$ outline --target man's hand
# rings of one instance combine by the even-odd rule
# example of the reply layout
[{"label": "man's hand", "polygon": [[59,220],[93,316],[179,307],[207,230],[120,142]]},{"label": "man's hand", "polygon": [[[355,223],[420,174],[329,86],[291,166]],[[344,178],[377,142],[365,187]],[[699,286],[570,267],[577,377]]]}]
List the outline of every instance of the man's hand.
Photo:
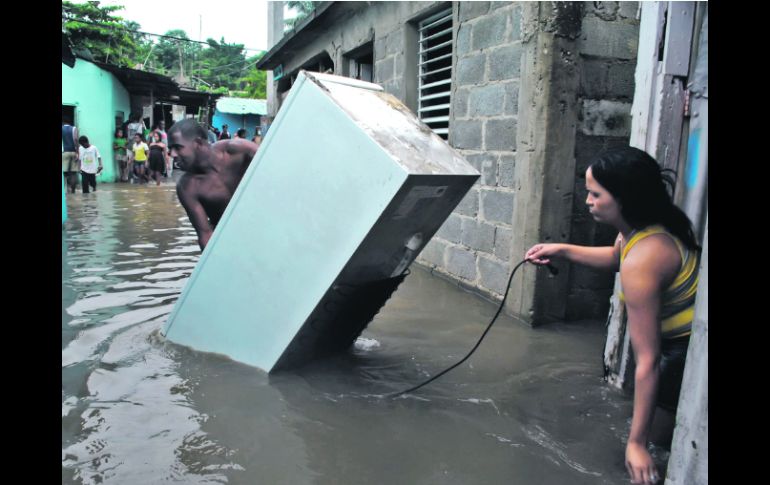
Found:
[{"label": "man's hand", "polygon": [[626,449],[626,457],[625,461],[626,467],[631,478],[631,483],[635,484],[652,485],[657,483],[659,479],[657,469],[651,456],[645,447],[639,443],[629,442]]}]

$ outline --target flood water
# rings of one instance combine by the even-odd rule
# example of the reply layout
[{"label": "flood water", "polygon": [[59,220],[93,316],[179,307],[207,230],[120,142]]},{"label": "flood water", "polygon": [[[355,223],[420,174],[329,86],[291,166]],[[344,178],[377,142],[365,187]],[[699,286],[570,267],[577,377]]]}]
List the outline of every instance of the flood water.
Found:
[{"label": "flood water", "polygon": [[497,307],[416,266],[349,353],[310,365],[302,370],[274,375],[214,355],[197,352],[164,341],[158,333],[200,256],[195,234],[176,197],[173,183],[160,186],[100,185],[96,194],[68,194],[68,220],[62,233],[62,482],[91,484],[216,483],[241,484],[628,484],[623,461],[632,401],[602,381],[603,322],[557,324],[531,329],[502,316],[470,361],[416,393],[392,400],[381,395],[410,387],[457,361],[473,346]]}]

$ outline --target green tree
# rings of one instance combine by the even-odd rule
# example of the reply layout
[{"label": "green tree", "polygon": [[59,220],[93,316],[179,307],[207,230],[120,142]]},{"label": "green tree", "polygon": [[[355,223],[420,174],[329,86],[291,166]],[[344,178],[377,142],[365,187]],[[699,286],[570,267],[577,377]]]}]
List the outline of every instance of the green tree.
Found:
[{"label": "green tree", "polygon": [[130,66],[136,59],[138,50],[137,39],[129,33],[124,20],[113,13],[124,8],[120,6],[100,6],[100,1],[90,1],[79,4],[62,1],[62,28],[72,43],[75,49],[85,55],[90,54],[94,60],[124,66]]},{"label": "green tree", "polygon": [[208,46],[200,51],[195,71],[195,75],[208,83],[214,89],[225,86],[228,90],[239,90],[238,81],[243,75],[247,64],[244,53],[243,44],[227,44],[223,38],[218,42],[210,38],[206,41]]},{"label": "green tree", "polygon": [[292,18],[284,20],[284,32],[292,29],[303,19],[310,15],[321,2],[319,1],[295,1],[293,0],[285,2],[287,7],[297,12],[296,16]]},{"label": "green tree", "polygon": [[196,58],[200,55],[202,48],[197,42],[190,41],[188,36],[184,30],[174,29],[166,32],[165,37],[161,37],[155,44],[152,55],[156,71],[170,76],[174,76],[183,73],[187,79],[192,75]]},{"label": "green tree", "polygon": [[256,63],[265,54],[262,52],[257,55],[247,59],[248,68],[245,74],[238,81],[238,85],[239,91],[233,94],[238,97],[242,97],[260,99],[266,99],[267,77],[266,71],[256,69]]},{"label": "green tree", "polygon": [[143,69],[149,60],[153,50],[153,42],[148,36],[139,32],[141,29],[141,25],[135,21],[125,20],[123,22],[128,34],[132,39],[136,48],[133,52],[130,53],[131,60],[130,67]]}]

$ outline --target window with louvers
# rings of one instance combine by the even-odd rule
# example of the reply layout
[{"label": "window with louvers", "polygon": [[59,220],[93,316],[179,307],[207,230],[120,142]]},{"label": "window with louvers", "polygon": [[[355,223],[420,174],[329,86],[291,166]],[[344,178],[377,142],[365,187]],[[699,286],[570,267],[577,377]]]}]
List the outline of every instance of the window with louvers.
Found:
[{"label": "window with louvers", "polygon": [[419,37],[419,58],[418,70],[419,74],[418,115],[420,119],[442,138],[447,139],[448,135],[452,69],[453,42],[452,33],[452,12],[450,8],[433,15],[418,23]]}]

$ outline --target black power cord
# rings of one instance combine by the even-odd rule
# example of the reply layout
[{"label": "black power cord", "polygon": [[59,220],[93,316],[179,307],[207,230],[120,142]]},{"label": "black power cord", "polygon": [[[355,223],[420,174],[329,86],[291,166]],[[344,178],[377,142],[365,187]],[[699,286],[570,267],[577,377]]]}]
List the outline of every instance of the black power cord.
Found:
[{"label": "black power cord", "polygon": [[[388,394],[385,396],[394,398],[407,393],[412,392],[428,384],[457,367],[467,360],[477,349],[489,331],[501,312],[508,294],[513,277],[518,269],[529,260],[524,259],[515,266],[508,280],[505,293],[497,311],[494,316],[477,342],[466,356],[456,363],[427,380],[415,386],[399,392]],[[558,269],[550,264],[545,264],[553,276],[558,275]]]}]

